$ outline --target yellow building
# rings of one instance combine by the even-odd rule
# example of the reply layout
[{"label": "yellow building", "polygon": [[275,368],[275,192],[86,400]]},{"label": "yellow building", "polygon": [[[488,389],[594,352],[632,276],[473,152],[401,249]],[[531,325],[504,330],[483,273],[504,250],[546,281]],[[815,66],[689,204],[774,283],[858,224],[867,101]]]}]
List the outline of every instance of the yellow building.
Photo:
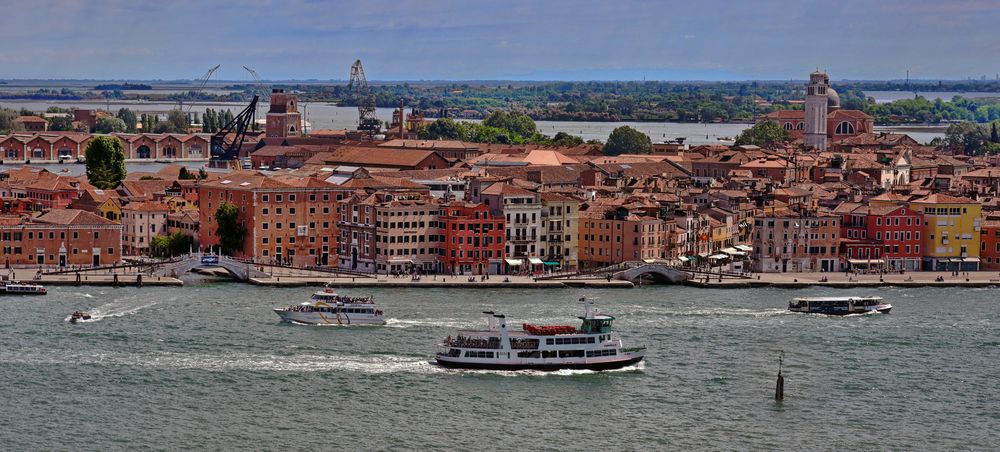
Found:
[{"label": "yellow building", "polygon": [[113,221],[120,222],[122,217],[122,210],[118,198],[108,198],[98,206],[98,213],[100,216]]},{"label": "yellow building", "polygon": [[941,194],[934,194],[929,196],[912,201],[911,208],[923,214],[923,220],[921,244],[923,249],[922,266],[924,271],[975,271],[979,269],[980,253],[981,205],[972,199]]}]

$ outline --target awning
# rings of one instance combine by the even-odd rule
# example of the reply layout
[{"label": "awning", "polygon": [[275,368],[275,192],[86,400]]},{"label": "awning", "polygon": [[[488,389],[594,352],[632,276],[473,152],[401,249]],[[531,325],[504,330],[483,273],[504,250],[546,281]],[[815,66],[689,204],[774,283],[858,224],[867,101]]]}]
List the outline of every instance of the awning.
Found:
[{"label": "awning", "polygon": [[735,245],[734,248],[746,252],[750,252],[754,249],[750,246],[746,245]]},{"label": "awning", "polygon": [[972,263],[980,262],[980,260],[979,258],[971,257],[966,257],[968,258],[963,258],[963,262],[974,262]]},{"label": "awning", "polygon": [[705,258],[709,256],[709,254],[707,253],[700,253],[699,252],[698,257]]},{"label": "awning", "polygon": [[645,258],[641,260],[647,264],[651,264],[657,261],[656,260],[656,259],[649,258]]},{"label": "awning", "polygon": [[740,251],[734,248],[725,248],[721,250],[721,252],[726,254],[733,255],[740,253]]},{"label": "awning", "polygon": [[689,258],[685,256],[679,256],[678,259],[679,260],[682,262],[688,262],[689,260]]},{"label": "awning", "polygon": [[729,256],[725,254],[716,254],[708,257],[708,259],[715,259],[715,260],[728,258]]},{"label": "awning", "polygon": [[884,264],[884,260],[876,259],[848,259],[848,262],[854,265],[879,265]]},{"label": "awning", "polygon": [[532,257],[528,259],[531,264],[536,265],[543,265],[544,263],[541,259]]},{"label": "awning", "polygon": [[505,260],[508,265],[515,266],[519,266],[523,264],[523,260],[519,259],[508,259],[510,258],[506,259]]},{"label": "awning", "polygon": [[557,266],[561,265],[561,263],[557,261],[546,261],[545,260],[544,265],[549,266]]}]

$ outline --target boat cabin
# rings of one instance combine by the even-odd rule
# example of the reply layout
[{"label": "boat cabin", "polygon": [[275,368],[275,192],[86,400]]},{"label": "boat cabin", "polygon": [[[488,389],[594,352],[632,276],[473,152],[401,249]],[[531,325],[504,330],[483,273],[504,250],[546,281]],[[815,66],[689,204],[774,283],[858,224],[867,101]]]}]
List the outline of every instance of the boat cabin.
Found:
[{"label": "boat cabin", "polygon": [[583,321],[581,326],[578,331],[583,334],[595,334],[610,333],[612,324],[614,317],[606,315],[598,315],[591,317],[578,317]]}]

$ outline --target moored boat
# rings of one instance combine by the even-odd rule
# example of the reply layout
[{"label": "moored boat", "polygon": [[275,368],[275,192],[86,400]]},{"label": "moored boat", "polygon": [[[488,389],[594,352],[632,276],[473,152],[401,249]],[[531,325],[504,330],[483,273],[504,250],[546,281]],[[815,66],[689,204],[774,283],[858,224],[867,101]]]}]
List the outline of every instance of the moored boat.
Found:
[{"label": "moored boat", "polygon": [[592,313],[592,303],[581,299],[586,303],[585,315],[578,318],[583,322],[579,328],[566,325],[540,325],[523,324],[520,331],[508,329],[506,316],[486,311],[488,326],[486,330],[459,331],[458,336],[445,338],[443,345],[447,350],[437,354],[436,360],[439,365],[455,368],[501,370],[536,370],[551,371],[563,369],[608,370],[625,367],[639,363],[644,357],[646,347],[623,348],[621,339],[611,335],[611,326],[615,318],[609,315]]},{"label": "moored boat", "polygon": [[284,308],[273,309],[275,313],[285,322],[319,325],[335,325],[339,326],[354,325],[385,325],[384,313],[379,309],[371,297],[351,297],[338,295],[332,289],[328,288],[313,294],[310,301]]},{"label": "moored boat", "polygon": [[43,285],[18,282],[5,282],[0,288],[0,294],[19,295],[47,295],[47,290]]},{"label": "moored boat", "polygon": [[865,296],[861,297],[808,297],[796,298],[790,301],[788,309],[793,312],[812,313],[831,315],[839,315],[876,313],[889,313],[892,308],[891,304],[885,303],[882,297],[874,296]]}]

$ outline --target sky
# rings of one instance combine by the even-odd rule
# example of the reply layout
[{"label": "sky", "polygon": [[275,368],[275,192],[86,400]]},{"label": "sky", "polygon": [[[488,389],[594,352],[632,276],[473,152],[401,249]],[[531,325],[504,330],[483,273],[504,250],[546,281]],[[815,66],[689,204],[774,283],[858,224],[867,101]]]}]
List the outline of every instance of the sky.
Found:
[{"label": "sky", "polygon": [[0,79],[112,79],[116,80],[197,79],[216,63],[222,66],[212,80],[251,80],[241,66],[251,66],[265,80],[347,80],[353,60],[362,59],[369,80],[799,80],[816,68],[827,70],[833,79],[902,79],[908,68],[913,79],[996,78],[1000,63],[1000,0],[843,0],[829,1],[767,0],[687,1],[577,0],[347,1],[279,0],[32,0],[0,5]]}]

